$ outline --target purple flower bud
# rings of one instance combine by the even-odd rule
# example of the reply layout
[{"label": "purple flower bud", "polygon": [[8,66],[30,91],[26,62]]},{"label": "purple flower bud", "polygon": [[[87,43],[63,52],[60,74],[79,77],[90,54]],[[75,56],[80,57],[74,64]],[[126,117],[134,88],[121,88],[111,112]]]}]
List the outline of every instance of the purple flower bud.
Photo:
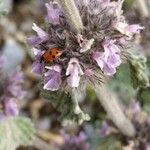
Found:
[{"label": "purple flower bud", "polygon": [[47,41],[49,37],[49,35],[43,30],[34,23],[33,24],[32,28],[37,34],[37,36],[32,36],[27,38],[27,43],[31,46],[35,46],[42,43],[43,42]]},{"label": "purple flower bud", "polygon": [[15,101],[15,99],[11,98],[13,99],[6,100],[5,103],[5,113],[9,116],[15,116],[19,114],[18,106],[17,105]]},{"label": "purple flower bud", "polygon": [[33,52],[35,56],[36,61],[33,63],[32,67],[32,71],[35,73],[40,75],[40,73],[41,75],[44,67],[44,63],[42,61],[41,63],[42,56],[44,53],[45,52],[38,49],[34,48],[33,47]]},{"label": "purple flower bud", "polygon": [[35,32],[36,31],[37,34],[39,39],[38,41],[40,41],[44,42],[48,40],[49,36],[46,32],[39,27],[34,23],[33,24],[32,28]]},{"label": "purple flower bud", "polygon": [[32,64],[32,73],[33,71],[36,75],[37,74],[41,75],[44,67],[44,64],[42,62],[36,61]]},{"label": "purple flower bud", "polygon": [[9,75],[9,82],[10,82],[15,85],[18,84],[23,83],[24,79],[23,74],[20,70],[20,68],[16,70]]},{"label": "purple flower bud", "polygon": [[62,11],[61,10],[56,2],[55,3],[53,2],[49,3],[51,4],[46,3],[45,5],[47,9],[47,15],[46,20],[50,23],[54,25],[56,25],[60,23],[60,15],[62,15]]},{"label": "purple flower bud", "polygon": [[88,137],[87,136],[84,132],[80,132],[78,138],[78,143],[80,143],[86,141]]},{"label": "purple flower bud", "polygon": [[89,77],[95,74],[94,73],[92,70],[92,69],[86,69],[84,73],[85,75]]},{"label": "purple flower bud", "polygon": [[69,86],[74,87],[78,87],[79,85],[80,80],[80,76],[84,74],[79,63],[78,59],[75,58],[71,58],[68,64],[68,66],[66,72],[66,76],[70,76],[68,77],[67,78],[67,82]]},{"label": "purple flower bud", "polygon": [[22,86],[21,85],[23,82],[24,81],[22,71],[21,73],[20,69],[18,69],[8,75],[7,81],[7,85],[5,91],[6,95],[8,96],[9,93],[10,97],[13,97],[17,99],[22,99],[24,96],[25,92],[22,90]]},{"label": "purple flower bud", "polygon": [[72,135],[72,136],[68,134],[67,134],[63,131],[62,130],[61,134],[63,138],[64,142],[63,148],[61,146],[62,150],[64,148],[64,149],[68,149],[68,150],[72,148],[73,147],[75,149],[89,150],[90,149],[89,144],[87,141],[88,137],[87,136],[84,132],[80,132],[78,136],[76,135]]},{"label": "purple flower bud", "polygon": [[39,38],[41,37],[36,36],[32,36],[27,38],[27,43],[31,46],[35,46],[43,42],[43,39]]},{"label": "purple flower bud", "polygon": [[15,116],[19,114],[19,110],[17,105],[17,101],[23,98],[25,94],[25,93],[22,88],[23,78],[23,74],[20,70],[20,68],[18,68],[9,74],[4,73],[2,77],[1,75],[0,78],[3,82],[0,83],[1,84],[0,87],[0,105],[2,106],[1,108],[0,117],[0,121],[2,121],[2,119],[8,116]]},{"label": "purple flower bud", "polygon": [[8,92],[11,93],[12,96],[17,98],[20,99],[23,97],[24,93],[22,93],[22,87],[21,89],[20,85],[18,85],[10,84],[7,88]]},{"label": "purple flower bud", "polygon": [[105,120],[102,124],[102,126],[98,132],[98,135],[102,136],[100,137],[104,137],[108,136],[109,132],[109,129],[110,127],[106,121]]},{"label": "purple flower bud", "polygon": [[61,72],[61,67],[57,65],[49,67],[48,66],[44,68],[48,69],[48,71],[43,75],[45,75],[44,82],[44,86],[43,88],[47,90],[55,91],[59,89],[61,82],[61,74],[60,76]]}]

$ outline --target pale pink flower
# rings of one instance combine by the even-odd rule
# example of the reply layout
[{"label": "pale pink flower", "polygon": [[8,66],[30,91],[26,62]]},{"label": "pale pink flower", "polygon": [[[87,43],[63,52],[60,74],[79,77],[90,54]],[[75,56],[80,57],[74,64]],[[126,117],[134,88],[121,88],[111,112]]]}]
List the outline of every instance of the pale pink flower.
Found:
[{"label": "pale pink flower", "polygon": [[135,34],[139,34],[142,29],[143,31],[144,27],[141,27],[141,26],[137,24],[129,25],[125,22],[117,22],[114,26],[114,28],[120,32],[121,33],[131,38],[133,38],[131,37]]},{"label": "pale pink flower", "polygon": [[121,64],[121,60],[120,55],[119,56],[120,51],[117,45],[114,44],[115,41],[110,40],[106,40],[103,44],[104,50],[104,52],[94,52],[93,57],[93,58],[97,63],[98,65],[104,73],[106,75],[111,76],[116,73],[116,67],[117,67]]},{"label": "pale pink flower", "polygon": [[80,48],[81,46],[80,53],[83,53],[91,49],[92,44],[93,46],[94,40],[95,39],[86,40],[88,39],[83,39],[82,35],[80,34],[78,34],[77,37]]},{"label": "pale pink flower", "polygon": [[75,58],[71,58],[68,64],[68,66],[66,72],[66,76],[69,76],[67,78],[67,82],[69,86],[74,87],[78,87],[79,85],[80,80],[80,76],[84,74],[79,63],[78,59]]}]

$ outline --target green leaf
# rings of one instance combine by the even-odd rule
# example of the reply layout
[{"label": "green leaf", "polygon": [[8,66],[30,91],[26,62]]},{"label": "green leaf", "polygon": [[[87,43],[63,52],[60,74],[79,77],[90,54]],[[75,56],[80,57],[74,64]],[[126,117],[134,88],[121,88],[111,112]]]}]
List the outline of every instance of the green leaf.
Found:
[{"label": "green leaf", "polygon": [[128,64],[122,64],[118,69],[116,74],[112,81],[111,80],[110,86],[112,90],[116,92],[120,99],[124,101],[124,102],[128,104],[130,100],[134,98],[136,93],[136,92],[131,84],[131,76],[129,66]]},{"label": "green leaf", "polygon": [[149,114],[150,114],[150,87],[146,88],[142,88],[138,91],[137,98],[141,103],[143,107],[144,110]]},{"label": "green leaf", "polygon": [[125,0],[124,5],[123,3],[123,7],[126,11],[127,10],[131,9],[134,3],[134,0]]},{"label": "green leaf", "polygon": [[[69,124],[67,123],[71,124],[75,122],[79,124],[80,124],[84,121],[88,121],[90,119],[88,115],[89,114],[84,114],[84,113],[79,107],[76,103],[75,104],[70,94],[68,93],[66,93],[62,91],[53,91],[43,90],[42,85],[41,87],[41,96],[46,99],[50,101],[54,107],[55,108],[61,113],[61,117],[60,115],[59,120],[63,121],[64,125]],[[77,108],[80,111],[76,112]]]},{"label": "green leaf", "polygon": [[147,67],[147,61],[146,57],[142,55],[137,51],[136,52],[134,48],[133,52],[132,49],[129,53],[128,51],[128,59],[130,67],[131,77],[132,83],[134,88],[145,87],[149,86],[149,71]]},{"label": "green leaf", "polygon": [[91,104],[95,103],[96,99],[96,95],[94,90],[90,87],[87,87],[86,96],[86,98],[90,103]]},{"label": "green leaf", "polygon": [[119,142],[120,141],[114,138],[116,137],[110,136],[109,137],[103,138],[99,141],[99,148],[96,150],[120,150],[121,148],[121,143]]},{"label": "green leaf", "polygon": [[35,130],[32,123],[31,123],[30,119],[26,118],[18,117],[14,117],[12,118],[7,118],[4,120],[3,121],[0,126],[0,150],[16,150],[16,148],[22,145],[28,145],[32,143],[32,138],[33,140]]}]

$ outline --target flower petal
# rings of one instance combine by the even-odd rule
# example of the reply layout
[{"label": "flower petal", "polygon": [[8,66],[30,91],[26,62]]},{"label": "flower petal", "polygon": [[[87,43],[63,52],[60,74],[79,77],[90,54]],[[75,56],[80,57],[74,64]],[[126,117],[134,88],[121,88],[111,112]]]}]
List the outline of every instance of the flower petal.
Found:
[{"label": "flower petal", "polygon": [[29,45],[30,46],[35,46],[43,42],[43,39],[39,38],[41,37],[36,36],[32,36],[27,38],[27,42]]},{"label": "flower petal", "polygon": [[125,35],[126,35],[131,38],[133,35],[134,34],[139,34],[142,29],[143,31],[144,27],[141,27],[141,26],[137,24],[129,25],[125,22],[117,22],[114,26],[114,28],[120,32],[121,33]]},{"label": "flower petal", "polygon": [[112,54],[114,55],[110,55],[107,61],[107,65],[108,64],[112,67],[118,67],[121,63],[121,59],[119,55],[117,54]]},{"label": "flower petal", "polygon": [[38,37],[42,40],[44,41],[48,40],[48,34],[34,23],[33,24],[32,29],[37,32]]},{"label": "flower petal", "polygon": [[117,45],[114,44],[115,41],[113,40],[105,40],[103,44],[104,50],[104,52],[94,52],[93,57],[93,58],[97,63],[98,65],[101,69],[105,75],[111,76],[116,73],[116,67],[118,67],[121,63],[121,59],[119,54],[120,52],[120,50]]},{"label": "flower petal", "polygon": [[50,69],[45,73],[44,86],[43,88],[47,90],[55,91],[59,89],[61,82],[61,67],[57,65],[49,67],[45,67],[48,69]]},{"label": "flower petal", "polygon": [[86,40],[88,39],[83,39],[82,35],[78,34],[77,36],[78,42],[81,48],[80,51],[80,53],[83,53],[91,49],[92,46],[94,42],[94,39]]},{"label": "flower petal", "polygon": [[5,102],[5,112],[7,115],[14,116],[18,115],[19,113],[18,107],[14,99],[10,99],[6,101]]},{"label": "flower petal", "polygon": [[43,70],[44,65],[41,61],[41,64],[39,61],[35,61],[32,66],[32,71],[37,74],[41,75]]},{"label": "flower petal", "polygon": [[56,3],[51,2],[50,4],[46,3],[45,5],[47,9],[47,15],[46,20],[50,23],[54,25],[56,25],[60,23],[60,18],[59,18],[61,13],[62,13],[59,7],[58,8],[58,4]]},{"label": "flower petal", "polygon": [[112,67],[107,64],[106,63],[103,69],[104,74],[110,76],[114,75],[116,72],[116,68],[114,67]]},{"label": "flower petal", "polygon": [[70,60],[68,64],[68,67],[66,71],[66,76],[70,75],[69,76],[67,79],[67,82],[69,86],[74,87],[78,87],[79,85],[80,80],[80,76],[84,74],[79,63],[78,59],[74,58],[70,59]]},{"label": "flower petal", "polygon": [[137,24],[132,24],[134,25],[129,25],[127,28],[128,31],[135,34],[139,34],[141,30],[143,30],[145,28]]}]

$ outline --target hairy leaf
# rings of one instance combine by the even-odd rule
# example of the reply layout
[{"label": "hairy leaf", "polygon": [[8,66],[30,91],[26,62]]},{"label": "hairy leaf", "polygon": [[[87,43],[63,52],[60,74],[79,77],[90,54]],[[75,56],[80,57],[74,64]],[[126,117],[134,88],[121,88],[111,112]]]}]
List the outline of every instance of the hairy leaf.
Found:
[{"label": "hairy leaf", "polygon": [[56,92],[52,91],[44,90],[41,88],[41,96],[50,101],[55,108],[60,112],[61,112],[61,117],[60,115],[59,120],[63,121],[64,126],[65,125],[69,123],[70,124],[71,124],[74,122],[81,124],[84,121],[89,120],[89,116],[86,114],[84,114],[84,113],[79,107],[79,111],[80,112],[76,113],[76,108],[78,107],[76,103],[74,103],[74,101],[72,99],[71,95],[68,93],[67,93],[60,91],[54,91]]},{"label": "hairy leaf", "polygon": [[137,98],[141,103],[143,107],[144,110],[149,114],[150,114],[150,87],[146,88],[141,88],[138,92]]},{"label": "hairy leaf", "polygon": [[145,56],[141,54],[140,54],[139,50],[136,50],[136,48],[130,51],[128,51],[128,59],[130,67],[131,77],[132,83],[134,88],[145,87],[147,87],[149,84],[149,71],[147,67],[147,63],[146,65],[147,60]]},{"label": "hairy leaf", "polygon": [[14,117],[12,118],[8,118],[4,119],[0,126],[0,150],[14,150],[21,145],[27,145],[31,144],[32,140],[34,136],[34,129],[33,125],[29,119],[27,118],[18,117]]}]

